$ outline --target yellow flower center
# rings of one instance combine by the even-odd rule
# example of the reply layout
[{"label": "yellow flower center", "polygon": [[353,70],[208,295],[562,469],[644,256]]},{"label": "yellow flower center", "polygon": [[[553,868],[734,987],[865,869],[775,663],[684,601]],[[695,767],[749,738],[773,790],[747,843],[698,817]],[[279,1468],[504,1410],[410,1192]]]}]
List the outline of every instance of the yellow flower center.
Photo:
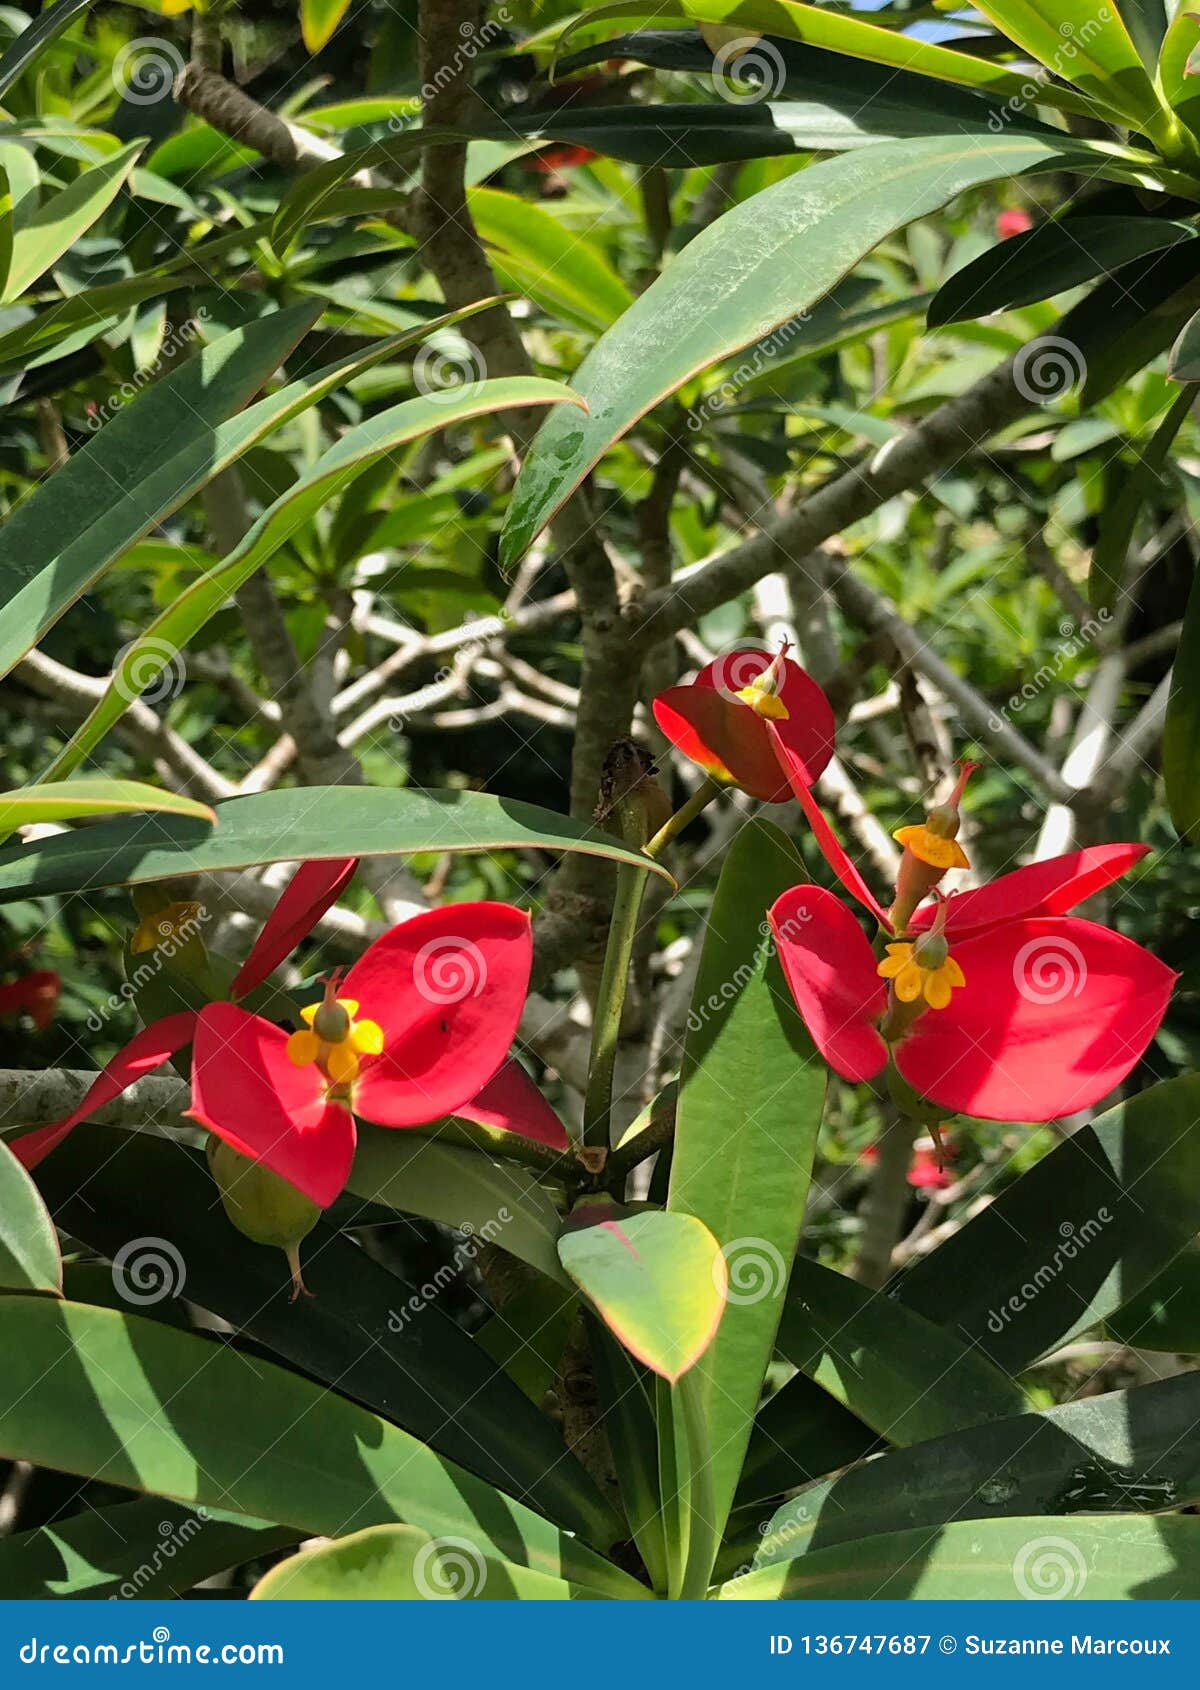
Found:
[{"label": "yellow flower center", "polygon": [[172,901],[152,915],[143,917],[136,928],[131,941],[131,952],[138,954],[155,949],[170,940],[190,937],[190,929],[203,919],[203,905],[197,901]]},{"label": "yellow flower center", "polygon": [[[360,1005],[357,1000],[345,998],[328,999],[306,1006],[300,1012],[306,1026],[290,1035],[286,1048],[288,1057],[298,1068],[317,1062],[331,1081],[339,1085],[348,1083],[358,1075],[360,1055],[378,1055],[383,1049],[383,1029],[370,1019],[356,1020]],[[322,1016],[322,1020],[335,1020],[338,1028],[345,1028],[344,1036],[333,1038],[322,1037],[321,1025],[314,1026],[322,1012],[335,1008],[343,1012],[342,1018]]]},{"label": "yellow flower center", "polygon": [[877,975],[890,981],[896,998],[902,1004],[913,1004],[923,1000],[924,1004],[933,1009],[944,1009],[951,1001],[952,990],[965,986],[965,977],[958,963],[944,948],[944,941],[922,953],[920,940],[915,943],[897,942],[886,945],[887,956],[877,966]]},{"label": "yellow flower center", "polygon": [[779,693],[783,683],[785,662],[789,644],[784,641],[779,652],[754,680],[736,693],[737,698],[762,717],[772,720],[788,720],[790,714]]},{"label": "yellow flower center", "polygon": [[934,831],[926,824],[916,824],[899,828],[892,834],[896,840],[922,862],[931,867],[944,871],[951,868],[964,869],[970,867],[969,859],[956,839],[944,836]]}]

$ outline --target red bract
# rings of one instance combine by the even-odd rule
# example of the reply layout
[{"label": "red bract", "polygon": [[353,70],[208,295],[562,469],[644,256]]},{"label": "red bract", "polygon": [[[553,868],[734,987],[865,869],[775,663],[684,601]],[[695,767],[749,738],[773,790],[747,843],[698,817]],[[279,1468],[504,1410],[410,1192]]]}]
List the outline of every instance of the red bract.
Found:
[{"label": "red bract", "polygon": [[[507,905],[475,902],[423,913],[377,940],[325,1000],[302,1013],[310,1028],[290,1035],[229,1001],[170,1016],[144,1029],[108,1064],[72,1115],[14,1141],[12,1149],[32,1169],[82,1120],[191,1043],[193,1047],[193,1116],[242,1153],[259,1160],[325,1207],[345,1186],[356,1138],[350,1103],[367,1118],[387,1126],[412,1126],[453,1112],[566,1149],[567,1139],[561,1124],[516,1063],[505,1063],[524,1001],[531,960],[530,919]],[[302,864],[285,890],[233,984],[235,998],[252,990],[288,955],[338,897],[357,866],[354,859]]]},{"label": "red bract", "polygon": [[27,1013],[39,1030],[44,1030],[53,1019],[61,992],[61,977],[53,970],[35,970],[8,984],[0,985],[0,1015]]},{"label": "red bract", "polygon": [[955,918],[953,899],[942,922],[917,932],[912,943],[891,945],[880,964],[852,912],[832,893],[808,884],[792,888],[775,903],[769,917],[791,992],[823,1057],[846,1079],[865,1082],[881,1074],[890,1060],[913,1090],[948,1113],[963,1112],[989,1119],[1044,1121],[1083,1109],[1108,1094],[1128,1074],[1148,1045],[1164,1014],[1176,976],[1141,946],[1096,923],[1059,914],[1031,913],[1057,901],[1067,908],[1094,887],[1097,864],[1079,874],[1076,854],[1059,862],[1057,873],[1031,876],[1014,890],[1004,886],[1028,871],[1001,878],[974,907],[987,923]]},{"label": "red bract", "polygon": [[[786,645],[778,657],[752,647],[725,655],[702,668],[692,683],[669,688],[655,698],[653,708],[658,726],[679,751],[718,778],[735,783],[756,798],[783,803],[793,795],[788,773],[807,788],[820,776],[833,754],[835,724],[832,709],[822,689],[796,664],[786,657]],[[790,772],[782,766],[774,745],[777,739],[790,758]]]},{"label": "red bract", "polygon": [[1008,209],[1002,211],[996,216],[995,231],[998,238],[1004,240],[1012,238],[1028,231],[1033,227],[1033,220],[1029,213],[1020,209]]},{"label": "red bract", "polygon": [[393,929],[373,944],[339,984],[331,982],[324,1001],[305,1014],[308,1029],[291,1035],[230,1003],[210,1004],[199,1015],[194,1044],[192,1116],[242,1153],[264,1162],[321,1206],[330,1204],[346,1184],[356,1143],[355,1114],[387,1127],[406,1127],[436,1119],[470,1103],[495,1075],[507,1056],[524,1003],[533,954],[529,916],[505,904],[480,902],[425,912]]}]

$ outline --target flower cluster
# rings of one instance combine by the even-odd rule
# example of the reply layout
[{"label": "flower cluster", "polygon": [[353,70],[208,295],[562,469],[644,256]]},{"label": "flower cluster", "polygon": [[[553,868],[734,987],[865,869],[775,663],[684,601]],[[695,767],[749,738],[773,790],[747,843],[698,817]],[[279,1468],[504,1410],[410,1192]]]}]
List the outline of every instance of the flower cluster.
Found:
[{"label": "flower cluster", "polygon": [[786,648],[776,658],[755,649],[736,653],[703,670],[693,684],[666,690],[655,702],[655,719],[677,748],[716,776],[772,802],[795,797],[843,890],[872,914],[885,943],[879,956],[849,904],[810,882],[790,888],[768,914],[786,980],[820,1054],[847,1081],[870,1082],[886,1074],[898,1098],[921,1111],[1040,1123],[1086,1108],[1118,1086],[1143,1054],[1163,1018],[1176,975],[1141,946],[1103,925],[1070,915],[1075,906],[1128,871],[1147,851],[1136,843],[1095,846],[1015,870],[981,887],[945,898],[940,885],[949,870],[970,866],[958,839],[961,799],[973,765],[964,765],[951,794],[919,823],[896,831],[903,850],[893,905],[885,911],[837,838],[810,790],[833,751],[833,714],[820,688],[787,657]]},{"label": "flower cluster", "polygon": [[358,865],[352,858],[301,864],[273,911],[224,1000],[164,1017],[146,1027],[110,1061],[72,1115],[13,1141],[13,1150],[26,1167],[35,1167],[82,1119],[191,1045],[191,1117],[237,1152],[270,1169],[320,1207],[327,1207],[345,1187],[356,1145],[356,1116],[384,1127],[407,1128],[454,1114],[566,1148],[563,1125],[509,1053],[526,996],[532,957],[531,925],[524,911],[496,902],[464,903],[422,913],[383,934],[345,974],[326,983],[323,1000],[300,1011],[300,1027],[284,1029],[241,1004],[299,944],[342,892]]}]

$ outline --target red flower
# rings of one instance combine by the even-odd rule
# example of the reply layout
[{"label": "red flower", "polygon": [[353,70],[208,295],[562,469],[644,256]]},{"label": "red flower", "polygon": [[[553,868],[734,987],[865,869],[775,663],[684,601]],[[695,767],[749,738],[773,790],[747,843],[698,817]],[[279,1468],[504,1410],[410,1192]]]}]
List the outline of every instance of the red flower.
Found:
[{"label": "red flower", "polygon": [[1002,211],[997,215],[995,223],[995,233],[1000,240],[1006,240],[1027,232],[1033,227],[1033,220],[1029,213],[1020,209],[1008,209]]},{"label": "red flower", "polygon": [[[519,1066],[505,1062],[524,1001],[532,955],[529,917],[507,905],[482,902],[425,912],[377,939],[338,987],[331,983],[324,1002],[303,1012],[306,1028],[291,1035],[229,1001],[166,1017],[146,1028],[110,1061],[72,1115],[12,1142],[23,1165],[33,1169],[80,1121],[192,1043],[192,1115],[237,1150],[266,1164],[323,1207],[331,1203],[346,1183],[356,1141],[353,1109],[384,1126],[412,1126],[453,1112],[565,1149],[568,1140],[561,1124]],[[244,997],[283,961],[336,899],[358,866],[353,859],[303,864],[290,881],[232,986],[233,997]]]},{"label": "red flower", "polygon": [[[953,1146],[942,1140],[940,1158],[937,1147],[933,1143],[921,1140],[914,1148],[907,1175],[907,1183],[915,1189],[948,1189],[954,1182],[954,1177],[945,1164],[956,1159],[957,1152]],[[860,1154],[857,1161],[871,1167],[878,1161],[879,1150],[877,1144],[870,1144]]]},{"label": "red flower", "polygon": [[[677,749],[717,778],[735,783],[756,798],[774,802],[787,802],[797,781],[807,790],[828,764],[833,752],[835,725],[832,709],[822,689],[799,666],[787,658],[787,643],[775,658],[760,649],[737,650],[703,667],[692,683],[669,688],[655,698],[652,709],[659,727]],[[783,746],[790,764],[782,765],[775,745]]]},{"label": "red flower", "polygon": [[1129,1073],[1150,1042],[1166,1010],[1175,975],[1144,948],[1101,925],[1061,913],[1132,864],[1141,848],[1122,846],[1079,852],[1002,877],[992,885],[942,904],[935,919],[917,921],[911,940],[889,944],[884,962],[878,961],[856,918],[834,894],[812,885],[794,886],[777,901],[769,915],[787,982],[818,1048],[833,1068],[849,1081],[871,1081],[893,1062],[904,1082],[942,1109],[998,1120],[1046,1121],[1086,1107],[1104,1097]]},{"label": "red flower", "polygon": [[61,980],[57,972],[50,970],[39,970],[28,973],[9,984],[0,986],[0,1015],[27,1013],[37,1029],[44,1030],[53,1019],[61,992]]},{"label": "red flower", "polygon": [[406,1127],[437,1119],[467,1104],[491,1081],[508,1054],[524,1003],[533,954],[529,916],[505,904],[481,902],[423,912],[377,939],[341,982],[329,981],[324,1000],[304,1011],[305,1028],[291,1035],[231,1003],[214,1003],[200,1012],[194,1040],[192,1115],[239,1152],[262,1161],[324,1208],[342,1191],[349,1173],[356,1143],[355,1114],[386,1127]]},{"label": "red flower", "polygon": [[587,164],[596,159],[598,154],[587,146],[568,143],[555,143],[543,148],[531,156],[530,163],[533,170],[542,174],[552,174],[562,169]]}]

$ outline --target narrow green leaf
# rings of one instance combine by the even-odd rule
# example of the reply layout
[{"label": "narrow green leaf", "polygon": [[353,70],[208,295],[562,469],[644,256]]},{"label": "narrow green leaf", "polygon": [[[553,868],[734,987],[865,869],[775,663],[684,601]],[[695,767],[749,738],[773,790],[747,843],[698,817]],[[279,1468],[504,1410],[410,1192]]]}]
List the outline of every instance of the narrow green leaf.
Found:
[{"label": "narrow green leaf", "polygon": [[996,244],[957,272],[941,287],[930,304],[927,321],[931,328],[1016,307],[1047,298],[1112,272],[1123,264],[1181,242],[1197,239],[1193,225],[1162,218],[1070,217],[1040,225],[1022,234]]},{"label": "narrow green leaf", "polygon": [[613,1209],[609,1219],[599,1207],[562,1234],[558,1244],[559,1257],[568,1274],[592,1303],[608,1327],[636,1359],[672,1384],[694,1365],[714,1336],[724,1308],[725,1264],[717,1241],[703,1224],[690,1215],[659,1211],[633,1212]]},{"label": "narrow green leaf", "polygon": [[73,245],[75,241],[103,215],[130,174],[144,143],[137,141],[84,172],[64,190],[43,201],[27,222],[13,233],[11,258],[2,299],[7,304],[18,298]]},{"label": "narrow green leaf", "polygon": [[1155,136],[1161,135],[1162,103],[1116,5],[1098,8],[1088,0],[979,0],[979,9],[1006,36],[1029,53],[1051,73],[1071,83],[1101,107],[1124,118],[1133,126]]},{"label": "narrow green leaf", "polygon": [[[0,849],[0,903],[32,895],[73,892],[282,861],[449,851],[523,849],[558,852],[574,850],[613,861],[643,864],[647,860],[606,833],[536,806],[488,794],[455,789],[334,788],[277,789],[218,802],[216,830],[186,817],[115,818],[29,845]],[[652,872],[671,878],[658,864],[649,864]]]},{"label": "narrow green leaf", "polygon": [[899,1278],[891,1293],[894,1301],[957,1334],[1010,1374],[1104,1320],[1139,1293],[1200,1232],[1200,1077],[1189,1076],[1163,1082],[1114,1107],[1064,1141],[952,1237]]},{"label": "narrow green leaf", "polygon": [[540,1404],[554,1383],[570,1331],[579,1312],[579,1299],[572,1288],[541,1276],[505,1300],[502,1308],[474,1334],[475,1341],[533,1402]]},{"label": "narrow green leaf", "polygon": [[458,1539],[436,1539],[413,1526],[377,1525],[299,1553],[272,1567],[251,1593],[251,1599],[324,1601],[337,1600],[556,1600],[603,1599],[603,1594],[482,1553],[472,1543]]},{"label": "narrow green leaf", "polygon": [[6,674],[123,550],[168,514],[275,423],[304,407],[305,383],[295,383],[244,413],[243,407],[317,319],[322,304],[311,302],[269,315],[220,339],[147,388],[99,431],[93,439],[15,509],[0,536],[0,675]]},{"label": "narrow green leaf", "polygon": [[646,1595],[644,1587],[528,1508],[429,1450],[409,1434],[315,1383],[230,1348],[142,1318],[41,1297],[12,1296],[4,1302],[6,1363],[0,1394],[0,1453],[146,1492],[287,1524],[313,1535],[334,1535],[351,1527],[392,1522],[413,1523],[435,1535],[464,1537],[484,1552],[617,1596]]},{"label": "narrow green leaf", "polygon": [[427,1138],[362,1125],[348,1190],[365,1200],[431,1219],[493,1242],[563,1286],[568,1283],[557,1257],[557,1237],[562,1221],[550,1197],[531,1176],[513,1164]]},{"label": "narrow green leaf", "polygon": [[[125,647],[108,689],[52,765],[55,776],[78,767],[141,694],[242,585],[321,509],[334,500],[356,477],[403,444],[475,416],[498,413],[528,405],[551,405],[574,398],[562,385],[530,376],[478,383],[409,399],[376,415],[347,432],[261,514],[238,547],[180,594],[142,634]],[[425,338],[424,326],[403,339]]]},{"label": "narrow green leaf", "polygon": [[880,145],[823,162],[789,177],[736,206],[697,235],[591,350],[572,383],[590,407],[587,417],[564,410],[553,413],[537,434],[513,492],[501,547],[502,564],[509,569],[611,445],[647,411],[709,365],[763,337],[819,300],[886,235],[953,200],[962,191],[997,177],[1072,166],[1079,143],[1018,136],[987,138],[955,136]]},{"label": "narrow green leaf", "polygon": [[1020,1387],[978,1352],[890,1299],[814,1262],[797,1260],[779,1333],[779,1348],[789,1361],[892,1443],[911,1444],[963,1427],[1022,1413],[1029,1405]]},{"label": "narrow green leaf", "polygon": [[1200,381],[1200,310],[1189,319],[1179,334],[1172,348],[1168,368],[1169,377],[1175,381],[1190,383]]},{"label": "narrow green leaf", "polygon": [[7,1290],[36,1290],[60,1293],[62,1286],[62,1268],[56,1232],[38,1189],[24,1168],[7,1145],[0,1141],[0,1288]]},{"label": "narrow green leaf", "polygon": [[0,793],[0,835],[29,823],[70,820],[81,817],[108,814],[159,812],[215,821],[215,814],[209,806],[198,801],[135,781],[88,777],[70,781],[45,783]]},{"label": "narrow green leaf", "polygon": [[798,1373],[768,1400],[757,1416],[738,1487],[737,1506],[756,1509],[756,1520],[762,1522],[761,1502],[811,1482],[836,1469],[859,1461],[882,1447],[878,1434],[804,1374]]},{"label": "narrow green leaf", "polygon": [[0,1538],[0,1594],[6,1600],[122,1599],[159,1600],[183,1596],[200,1582],[241,1563],[259,1558],[296,1543],[297,1531],[214,1509],[193,1509],[158,1497],[101,1508],[86,1504],[79,1513],[40,1528]]},{"label": "narrow green leaf", "polygon": [[657,24],[675,18],[724,26],[732,33],[763,33],[801,42],[839,54],[988,93],[1002,100],[1014,100],[1017,117],[1032,103],[1091,114],[1096,110],[1091,101],[1047,81],[1039,82],[1035,101],[1029,100],[1030,77],[995,62],[872,24],[858,17],[791,0],[657,0],[652,8],[635,0],[590,9],[570,24],[559,39],[560,52],[574,31],[611,19],[646,19]]},{"label": "narrow green leaf", "polygon": [[602,1421],[613,1459],[629,1528],[658,1594],[666,1593],[669,1576],[660,1478],[656,1407],[657,1379],[622,1347],[601,1321],[588,1314],[586,1322]]},{"label": "narrow green leaf", "polygon": [[116,314],[147,299],[157,298],[189,284],[186,276],[163,276],[153,274],[87,289],[62,298],[0,335],[0,371],[27,367],[37,355],[51,349],[81,328],[94,326],[98,336]]},{"label": "narrow green leaf", "polygon": [[915,1599],[931,1600],[1042,1599],[1072,1600],[1169,1599],[1190,1596],[1200,1578],[1200,1519],[1183,1517],[1147,1518],[1131,1515],[1081,1521],[1048,1515],[1009,1519],[955,1522],[945,1526],[875,1536],[752,1572],[720,1588],[719,1598],[764,1600]]},{"label": "narrow green leaf", "polygon": [[14,225],[14,197],[7,172],[0,163],[0,300],[4,294],[12,260]]},{"label": "narrow green leaf", "polygon": [[604,257],[587,239],[567,227],[543,207],[515,195],[488,188],[474,188],[468,191],[468,203],[473,221],[483,240],[499,251],[501,265],[518,266],[521,287],[536,303],[592,330],[603,331],[632,303],[632,294]]},{"label": "narrow green leaf", "polygon": [[[203,1155],[167,1141],[88,1125],[77,1129],[38,1170],[38,1179],[63,1229],[112,1260],[146,1228],[146,1213],[153,1212],[156,1235],[150,1256],[174,1261],[175,1291],[219,1317],[293,1367],[356,1400],[444,1455],[593,1543],[606,1544],[619,1535],[619,1522],[565,1446],[558,1429],[531,1404],[439,1304],[441,1285],[419,1285],[383,1268],[322,1221],[302,1245],[305,1279],[314,1296],[292,1305],[288,1270],[282,1251],[253,1243],[233,1227],[220,1207]],[[125,1273],[113,1270],[117,1291],[130,1285]],[[462,1265],[472,1262],[479,1247],[467,1245]],[[506,1429],[502,1447],[493,1438],[498,1423]]]},{"label": "narrow green leaf", "polygon": [[311,55],[317,54],[331,39],[347,10],[350,0],[301,0],[300,10],[302,35],[305,46]]},{"label": "narrow green leaf", "polygon": [[40,52],[62,33],[76,16],[91,4],[93,0],[57,0],[52,4],[46,6],[36,20],[31,21],[9,45],[0,59],[0,98],[12,85],[35,61]]},{"label": "narrow green leaf", "polygon": [[1159,58],[1157,78],[1165,98],[1181,121],[1195,133],[1200,119],[1200,92],[1195,75],[1189,74],[1189,60],[1200,39],[1200,19],[1193,12],[1180,10],[1171,23],[1163,40]]},{"label": "narrow green leaf", "polygon": [[881,1533],[944,1525],[947,1521],[1047,1514],[1063,1515],[1161,1511],[1186,1506],[1200,1498],[1200,1462],[1193,1433],[1200,1407],[1200,1374],[1191,1373],[1128,1391],[1119,1391],[982,1425],[896,1451],[807,1489],[781,1507],[752,1545],[755,1566],[765,1566]]},{"label": "narrow green leaf", "polygon": [[[827,1083],[827,1067],[818,1059],[782,974],[766,922],[767,910],[786,889],[807,878],[805,866],[784,834],[768,822],[756,819],[744,825],[725,859],[708,921],[686,1029],[680,1077],[668,1208],[700,1219],[718,1240],[730,1275],[728,1304],[715,1338],[692,1372],[693,1388],[713,1452],[707,1480],[712,1506],[699,1518],[709,1533],[706,1583],[731,1505],[774,1345],[787,1283],[799,1239]],[[677,1447],[684,1428],[676,1424]]]},{"label": "narrow green leaf", "polygon": [[1200,843],[1200,570],[1191,583],[1172,675],[1161,753],[1164,784],[1174,826],[1182,839]]}]

